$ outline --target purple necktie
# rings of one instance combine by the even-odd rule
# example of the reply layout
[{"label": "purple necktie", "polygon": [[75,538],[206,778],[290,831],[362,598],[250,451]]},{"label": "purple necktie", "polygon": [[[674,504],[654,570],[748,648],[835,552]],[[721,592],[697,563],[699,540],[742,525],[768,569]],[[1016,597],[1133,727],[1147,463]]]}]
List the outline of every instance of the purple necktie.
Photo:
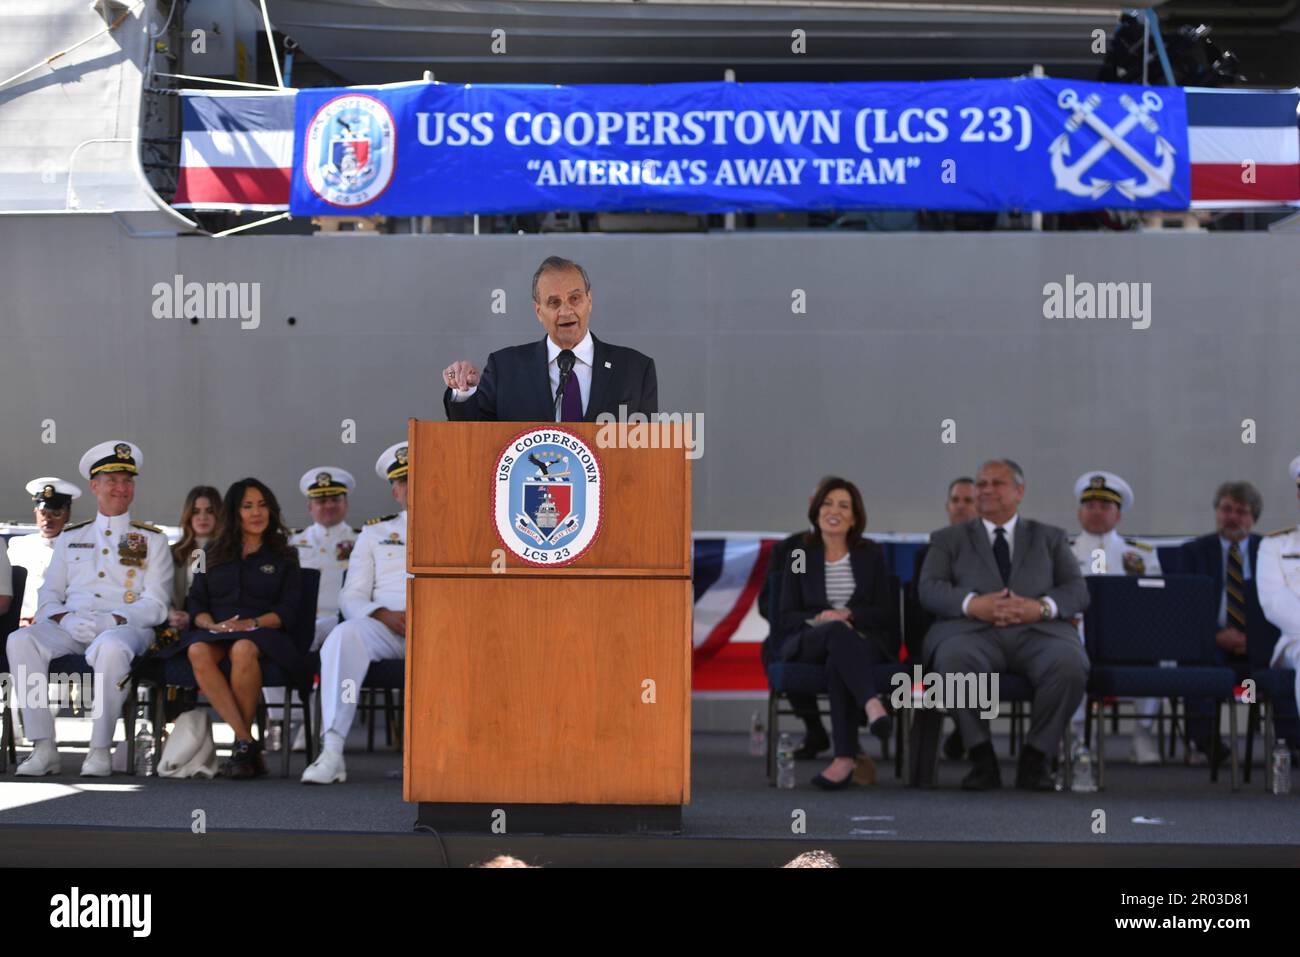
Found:
[{"label": "purple necktie", "polygon": [[575,369],[570,374],[566,382],[561,403],[561,422],[583,422],[583,411],[581,389]]}]

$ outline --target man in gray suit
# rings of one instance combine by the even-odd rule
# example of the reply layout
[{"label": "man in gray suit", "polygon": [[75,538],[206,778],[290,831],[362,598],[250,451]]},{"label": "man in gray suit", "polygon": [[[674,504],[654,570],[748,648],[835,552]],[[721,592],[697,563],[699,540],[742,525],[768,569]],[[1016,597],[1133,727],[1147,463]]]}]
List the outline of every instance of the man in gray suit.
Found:
[{"label": "man in gray suit", "polygon": [[[984,463],[976,478],[978,519],[933,532],[919,580],[920,603],[938,619],[927,633],[923,650],[929,667],[940,673],[977,674],[1011,672],[1024,676],[1034,688],[1031,730],[1021,756],[1015,785],[1029,790],[1053,790],[1047,761],[1084,692],[1089,664],[1070,619],[1087,608],[1089,594],[1064,530],[1017,515],[1025,491],[1023,474],[1017,463],[1004,459]],[[961,784],[967,790],[984,790],[1001,787],[1000,774],[988,727],[974,709],[957,709],[954,714],[974,767]]]}]

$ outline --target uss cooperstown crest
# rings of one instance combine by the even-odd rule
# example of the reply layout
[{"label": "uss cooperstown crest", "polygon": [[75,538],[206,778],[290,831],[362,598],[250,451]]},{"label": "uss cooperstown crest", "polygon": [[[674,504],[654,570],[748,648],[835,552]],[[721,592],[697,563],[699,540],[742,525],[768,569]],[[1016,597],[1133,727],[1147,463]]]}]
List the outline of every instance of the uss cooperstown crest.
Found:
[{"label": "uss cooperstown crest", "polygon": [[331,99],[318,110],[306,127],[303,159],[305,177],[310,188],[325,201],[340,207],[358,207],[371,202],[386,190],[392,181],[395,163],[396,123],[387,106],[376,98],[363,94],[346,94]]},{"label": "uss cooperstown crest", "polygon": [[493,514],[498,537],[513,554],[531,565],[554,567],[569,564],[582,555],[598,537],[603,517],[603,470],[595,451],[579,436],[561,428],[541,427],[528,430],[510,440],[499,455],[493,474]]},{"label": "uss cooperstown crest", "polygon": [[[1063,89],[1056,103],[1070,114],[1065,123],[1065,130],[1050,144],[1051,166],[1056,188],[1076,196],[1098,198],[1112,188],[1129,200],[1146,198],[1171,189],[1175,172],[1175,148],[1160,132],[1159,125],[1151,114],[1162,110],[1164,103],[1160,95],[1152,91],[1143,92],[1140,104],[1125,92],[1118,100],[1128,114],[1112,127],[1096,114],[1103,99],[1094,92],[1081,102],[1073,89]],[[1141,176],[1110,180],[1088,175],[1089,170],[1112,149],[1120,153]],[[1099,139],[1072,163],[1067,161],[1071,154],[1071,135],[1085,125],[1098,134]],[[1126,140],[1127,135],[1138,125],[1155,136],[1154,157],[1148,157]]]}]

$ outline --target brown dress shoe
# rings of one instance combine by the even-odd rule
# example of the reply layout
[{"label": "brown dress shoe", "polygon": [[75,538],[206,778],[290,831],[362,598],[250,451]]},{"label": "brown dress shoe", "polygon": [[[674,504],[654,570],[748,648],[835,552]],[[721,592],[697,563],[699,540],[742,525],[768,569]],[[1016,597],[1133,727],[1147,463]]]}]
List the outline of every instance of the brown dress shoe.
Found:
[{"label": "brown dress shoe", "polygon": [[859,753],[856,757],[852,777],[855,783],[864,786],[874,785],[876,781],[876,765],[872,758],[866,753]]}]

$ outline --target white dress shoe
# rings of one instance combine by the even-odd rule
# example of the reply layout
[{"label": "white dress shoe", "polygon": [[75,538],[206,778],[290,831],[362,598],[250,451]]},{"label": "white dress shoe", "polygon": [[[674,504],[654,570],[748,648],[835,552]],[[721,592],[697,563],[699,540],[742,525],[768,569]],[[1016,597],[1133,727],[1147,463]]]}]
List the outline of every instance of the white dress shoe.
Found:
[{"label": "white dress shoe", "polygon": [[1160,764],[1162,760],[1157,741],[1150,729],[1137,724],[1132,737],[1132,762],[1138,765],[1153,765]]},{"label": "white dress shoe", "polygon": [[81,768],[80,775],[84,777],[110,777],[112,773],[111,751],[107,748],[91,748]]},{"label": "white dress shoe", "polygon": [[15,773],[20,776],[41,776],[61,773],[61,759],[56,747],[44,748],[38,746],[16,769]]},{"label": "white dress shoe", "polygon": [[345,764],[342,754],[329,751],[322,751],[318,758],[304,770],[300,781],[305,784],[327,784],[346,781],[346,773]]}]

